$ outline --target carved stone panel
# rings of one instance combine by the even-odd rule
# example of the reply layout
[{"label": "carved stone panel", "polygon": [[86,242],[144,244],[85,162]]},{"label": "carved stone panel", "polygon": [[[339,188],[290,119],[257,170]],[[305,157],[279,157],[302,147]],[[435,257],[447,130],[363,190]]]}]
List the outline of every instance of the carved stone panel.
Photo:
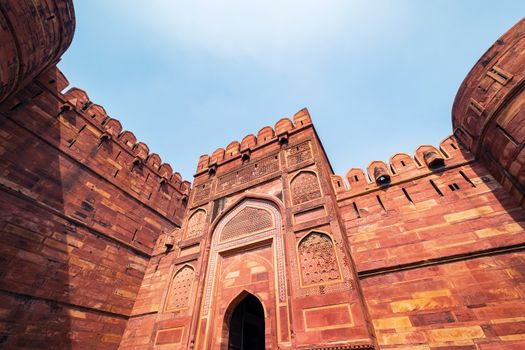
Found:
[{"label": "carved stone panel", "polygon": [[340,273],[336,255],[333,242],[329,236],[323,233],[317,232],[310,233],[301,240],[298,247],[299,262],[301,271],[302,283],[304,285],[322,284],[340,279]]},{"label": "carved stone panel", "polygon": [[321,197],[321,192],[319,184],[316,173],[308,171],[303,171],[293,178],[290,185],[290,189],[293,203],[295,205],[299,204]]},{"label": "carved stone panel", "polygon": [[312,153],[309,142],[305,142],[298,145],[289,148],[286,152],[286,161],[288,166],[293,166],[299,164],[308,160],[312,159]]},{"label": "carved stone panel", "polygon": [[184,237],[188,239],[190,238],[197,237],[203,234],[205,224],[206,220],[206,212],[200,209],[194,212],[191,216],[188,221],[186,233],[186,237]]},{"label": "carved stone panel", "polygon": [[218,178],[217,192],[226,191],[254,180],[273,173],[279,170],[280,166],[278,153],[259,160],[254,161],[244,166],[238,170],[222,176]]},{"label": "carved stone panel", "polygon": [[274,224],[272,216],[267,210],[248,206],[243,209],[230,220],[224,227],[221,233],[221,242],[239,237],[244,235],[248,235],[273,228]]},{"label": "carved stone panel", "polygon": [[180,309],[187,308],[190,296],[191,290],[195,275],[195,272],[193,268],[187,265],[186,265],[177,272],[173,278],[168,295],[165,310],[167,311]]},{"label": "carved stone panel", "polygon": [[194,204],[205,200],[209,198],[211,190],[210,183],[206,183],[195,186],[194,190],[193,201]]}]

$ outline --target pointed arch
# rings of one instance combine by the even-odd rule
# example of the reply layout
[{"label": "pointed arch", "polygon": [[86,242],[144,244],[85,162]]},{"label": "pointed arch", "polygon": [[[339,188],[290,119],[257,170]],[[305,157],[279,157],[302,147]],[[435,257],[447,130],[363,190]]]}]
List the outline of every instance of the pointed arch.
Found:
[{"label": "pointed arch", "polygon": [[[221,348],[230,347],[241,344],[243,348],[258,349],[264,349],[265,341],[265,321],[267,314],[264,304],[260,298],[254,293],[244,290],[231,301],[224,314]],[[245,314],[250,314],[250,319],[249,323],[245,323]],[[247,331],[248,325],[251,329]]]},{"label": "pointed arch", "polygon": [[[203,315],[207,315],[209,311],[212,301],[211,296],[215,278],[216,267],[216,263],[219,254],[240,246],[249,244],[252,242],[260,242],[268,240],[274,240],[276,247],[277,261],[284,261],[284,243],[281,230],[282,228],[282,218],[281,205],[276,202],[274,198],[248,195],[240,199],[232,205],[229,209],[219,216],[212,225],[212,236],[210,242],[210,256],[208,264],[206,285],[211,287],[205,291],[203,306]],[[253,232],[249,234],[241,234],[228,240],[221,240],[222,232],[228,222],[240,212],[247,207],[252,207],[265,210],[272,215],[273,224],[261,230]],[[280,264],[277,268],[278,286],[278,300],[284,301],[286,297],[286,274],[284,264]]]}]

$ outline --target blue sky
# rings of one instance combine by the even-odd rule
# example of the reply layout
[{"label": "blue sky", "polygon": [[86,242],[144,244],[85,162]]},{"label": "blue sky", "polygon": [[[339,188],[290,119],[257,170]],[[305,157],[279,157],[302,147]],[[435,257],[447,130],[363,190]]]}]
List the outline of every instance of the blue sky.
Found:
[{"label": "blue sky", "polygon": [[428,143],[436,145],[451,132],[451,106],[460,84],[472,66],[498,37],[525,15],[525,1],[443,0],[439,1],[377,0],[274,1],[244,0],[213,1],[189,0],[76,0],[75,4],[77,27],[73,43],[59,65],[72,85],[86,90],[92,101],[105,107],[109,115],[120,120],[124,128],[131,131],[186,179],[191,181],[199,156],[213,151],[277,121],[305,107],[309,110],[335,172],[343,176],[352,167],[365,167],[374,159],[386,160],[397,151],[412,154],[417,146]]}]

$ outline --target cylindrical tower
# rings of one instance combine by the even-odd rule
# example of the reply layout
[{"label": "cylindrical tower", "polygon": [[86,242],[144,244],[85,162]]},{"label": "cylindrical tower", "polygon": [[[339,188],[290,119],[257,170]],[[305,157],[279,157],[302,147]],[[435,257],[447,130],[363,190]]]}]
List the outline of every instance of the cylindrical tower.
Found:
[{"label": "cylindrical tower", "polygon": [[75,20],[72,0],[12,0],[0,2],[0,58],[0,103],[31,81],[37,75],[57,62],[71,43],[75,27]]},{"label": "cylindrical tower", "polygon": [[454,133],[463,145],[485,163],[495,178],[523,204],[525,195],[525,41],[525,18],[513,27],[494,43],[475,65],[464,80],[456,96],[452,111],[452,118]]}]

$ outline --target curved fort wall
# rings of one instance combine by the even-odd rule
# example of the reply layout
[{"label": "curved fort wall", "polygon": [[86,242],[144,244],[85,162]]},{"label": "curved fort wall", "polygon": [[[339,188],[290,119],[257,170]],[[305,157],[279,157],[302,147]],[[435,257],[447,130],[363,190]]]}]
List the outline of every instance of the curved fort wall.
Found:
[{"label": "curved fort wall", "polygon": [[165,230],[171,230],[181,225],[190,184],[142,143],[138,142],[131,132],[123,130],[119,121],[108,116],[102,107],[93,103],[84,91],[74,88],[62,93],[69,83],[55,65],[71,41],[74,29],[74,15],[71,1],[22,1],[1,1],[0,13],[2,52],[0,62],[0,210],[2,239],[0,243],[0,303],[2,307],[0,348],[59,348],[114,349],[118,346],[158,236]]},{"label": "curved fort wall", "polygon": [[455,134],[458,138],[478,159],[482,160],[495,178],[521,203],[525,203],[525,106],[525,72],[524,68],[525,60],[525,19],[522,19],[493,44],[472,69],[463,82],[458,92],[452,108],[452,120]]},{"label": "curved fort wall", "polygon": [[2,44],[0,50],[0,103],[26,85],[41,72],[57,63],[72,41],[75,27],[75,19],[72,1],[42,1],[19,0],[15,1],[1,1],[0,6],[0,40]]}]

